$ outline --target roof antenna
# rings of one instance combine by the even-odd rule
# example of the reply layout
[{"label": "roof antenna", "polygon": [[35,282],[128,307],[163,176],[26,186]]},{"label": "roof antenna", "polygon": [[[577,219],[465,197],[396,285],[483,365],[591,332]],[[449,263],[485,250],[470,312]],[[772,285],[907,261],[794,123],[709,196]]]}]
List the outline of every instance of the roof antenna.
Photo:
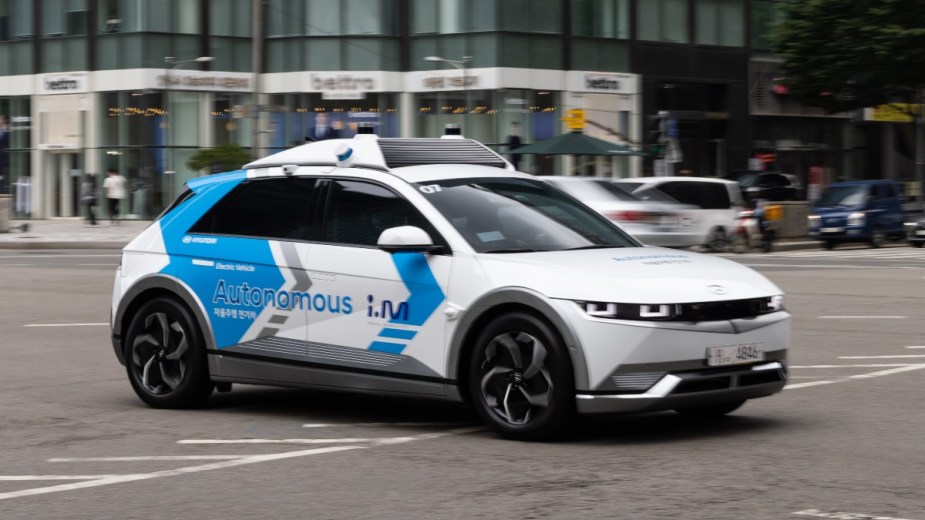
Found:
[{"label": "roof antenna", "polygon": [[441,138],[463,138],[461,130],[460,125],[451,123],[445,125],[445,129],[444,134]]}]

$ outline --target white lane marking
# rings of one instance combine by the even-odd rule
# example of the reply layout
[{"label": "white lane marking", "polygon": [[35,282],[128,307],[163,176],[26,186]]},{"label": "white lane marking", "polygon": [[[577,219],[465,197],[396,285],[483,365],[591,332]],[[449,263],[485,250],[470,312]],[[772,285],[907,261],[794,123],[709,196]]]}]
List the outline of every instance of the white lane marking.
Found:
[{"label": "white lane marking", "polygon": [[784,389],[794,389],[839,383],[849,382],[858,379],[866,379],[891,375],[904,372],[919,370],[925,368],[925,364],[918,364],[914,365],[908,365],[870,373],[866,374],[859,374],[837,379],[829,380],[800,383],[785,386]]},{"label": "white lane marking", "polygon": [[822,268],[869,269],[925,269],[925,268],[917,266],[901,266],[891,265],[875,266],[839,264],[814,264],[764,263],[758,263],[742,262],[742,264],[751,267],[767,267]]},{"label": "white lane marking", "polygon": [[396,427],[422,426],[431,427],[446,427],[454,425],[468,424],[469,423],[451,422],[396,422],[392,423],[386,422],[375,422],[373,423],[311,423],[303,424],[302,427],[307,428],[349,427],[387,427],[391,426]]},{"label": "white lane marking", "polygon": [[196,460],[232,460],[245,457],[245,455],[192,455],[190,456],[140,456],[118,457],[93,457],[71,458],[49,458],[47,462],[118,462],[141,461],[173,461]]},{"label": "white lane marking", "polygon": [[117,263],[79,263],[78,266],[116,266],[119,264]]},{"label": "white lane marking", "polygon": [[856,316],[818,316],[818,319],[906,319],[908,316],[900,316],[896,315],[892,316],[886,316],[864,315],[860,315]]},{"label": "white lane marking", "polygon": [[830,512],[823,511],[816,509],[810,509],[806,510],[790,513],[794,515],[799,515],[844,520],[912,520],[910,519],[904,519],[879,515],[873,515],[862,513],[855,513],[842,511]]},{"label": "white lane marking", "polygon": [[911,349],[925,349],[925,346],[907,346],[904,348]]},{"label": "white lane marking", "polygon": [[818,365],[796,366],[790,366],[791,369],[817,369],[840,368],[888,368],[895,367],[918,366],[925,367],[925,364],[914,364],[904,363],[898,364],[858,364],[836,365],[831,364],[829,365]]},{"label": "white lane marking", "polygon": [[149,473],[107,476],[103,478],[75,483],[28,489],[4,493],[0,493],[0,500],[43,494],[89,488],[136,481],[180,475],[198,472],[222,469],[230,467],[282,459],[322,454],[363,448],[363,446],[339,446],[264,455],[258,455],[232,460]]},{"label": "white lane marking", "polygon": [[0,481],[41,481],[64,480],[89,480],[106,479],[124,476],[126,475],[17,475],[15,476],[0,476]]},{"label": "white lane marking", "polygon": [[332,439],[293,438],[291,439],[190,439],[177,441],[178,444],[198,444],[203,445],[226,444],[337,444],[360,443],[368,443],[375,442],[379,439],[371,438],[354,438]]},{"label": "white lane marking", "polygon": [[32,266],[36,264],[18,263],[0,263],[0,266]]},{"label": "white lane marking", "polygon": [[867,356],[840,356],[839,359],[883,359],[906,358],[925,358],[925,355],[919,354],[908,354],[904,355],[889,355]]},{"label": "white lane marking", "polygon": [[96,487],[135,481],[174,476],[278,460],[352,450],[373,448],[377,445],[388,445],[469,433],[484,430],[484,427],[470,427],[413,436],[377,440],[377,444],[367,446],[359,445],[335,446],[271,454],[246,456],[236,459],[143,474],[116,475],[98,479],[75,483],[28,489],[4,493],[0,493],[0,500],[28,496]]},{"label": "white lane marking", "polygon": [[22,325],[25,327],[69,327],[92,326],[107,326],[111,325],[107,322],[101,322],[99,323],[69,323],[47,324],[30,324]]}]

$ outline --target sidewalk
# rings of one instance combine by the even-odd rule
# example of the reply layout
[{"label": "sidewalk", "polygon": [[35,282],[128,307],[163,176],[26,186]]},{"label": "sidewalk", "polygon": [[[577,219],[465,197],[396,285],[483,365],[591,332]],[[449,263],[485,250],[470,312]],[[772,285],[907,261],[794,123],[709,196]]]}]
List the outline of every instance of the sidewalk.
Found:
[{"label": "sidewalk", "polygon": [[[130,220],[120,221],[118,225],[112,225],[106,220],[95,226],[87,226],[82,219],[52,219],[42,220],[12,221],[10,233],[0,233],[0,249],[120,249],[149,225],[151,221]],[[793,250],[821,248],[821,242],[803,239],[782,239],[774,242],[774,252]],[[23,224],[28,224],[29,230],[24,232],[20,230]]]},{"label": "sidewalk", "polygon": [[[14,220],[10,222],[10,233],[0,233],[0,249],[120,249],[147,227],[152,221],[128,220],[119,221],[118,225],[111,225],[108,220],[98,222],[97,226],[88,226],[83,219],[52,219],[48,220]],[[22,231],[23,223],[28,225],[28,231]]]}]

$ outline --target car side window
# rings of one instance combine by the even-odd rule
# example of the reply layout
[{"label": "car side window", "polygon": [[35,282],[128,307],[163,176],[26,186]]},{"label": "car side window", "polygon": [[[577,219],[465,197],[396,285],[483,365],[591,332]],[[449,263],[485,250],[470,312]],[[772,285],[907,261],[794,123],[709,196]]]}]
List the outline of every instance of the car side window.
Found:
[{"label": "car side window", "polygon": [[325,208],[324,225],[321,241],[341,244],[365,246],[376,246],[380,235],[386,229],[401,226],[416,226],[427,232],[435,244],[446,245],[442,238],[424,216],[409,202],[394,192],[382,186],[368,182],[348,180],[333,180],[330,186],[330,191]]},{"label": "car side window", "polygon": [[894,190],[892,185],[888,184],[882,184],[879,186],[880,190],[880,194],[881,198],[892,198],[896,196],[895,190]]},{"label": "car side window", "polygon": [[694,205],[704,207],[701,191],[698,188],[698,183],[684,182],[666,182],[661,184],[656,188],[658,189],[681,203]]},{"label": "car side window", "polygon": [[204,215],[188,232],[192,233],[217,234],[252,237],[303,240],[316,240],[318,236],[317,227],[313,218],[313,198],[316,188],[316,179],[308,178],[272,178],[263,180],[248,181],[233,190]]}]

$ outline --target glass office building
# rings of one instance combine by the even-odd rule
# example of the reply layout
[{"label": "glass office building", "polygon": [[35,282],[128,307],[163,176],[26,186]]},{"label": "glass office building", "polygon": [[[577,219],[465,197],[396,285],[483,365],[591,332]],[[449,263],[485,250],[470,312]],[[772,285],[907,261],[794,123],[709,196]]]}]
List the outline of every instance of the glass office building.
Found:
[{"label": "glass office building", "polygon": [[[679,162],[704,176],[747,167],[756,149],[750,103],[753,63],[754,11],[760,0],[0,0],[0,192],[14,194],[14,218],[80,217],[80,189],[89,174],[99,183],[111,167],[129,179],[130,197],[123,205],[122,218],[152,219],[178,192],[187,179],[212,172],[191,170],[187,161],[200,149],[236,142],[255,157],[303,143],[308,138],[354,135],[359,125],[371,125],[380,136],[439,136],[449,124],[461,126],[463,133],[505,153],[513,133],[526,145],[570,130],[562,120],[573,110],[583,110],[586,134],[644,150],[647,118],[668,110],[678,131]],[[518,168],[532,173],[631,176],[653,173],[654,157],[617,159],[522,156]],[[826,157],[837,168],[838,156]]]}]

